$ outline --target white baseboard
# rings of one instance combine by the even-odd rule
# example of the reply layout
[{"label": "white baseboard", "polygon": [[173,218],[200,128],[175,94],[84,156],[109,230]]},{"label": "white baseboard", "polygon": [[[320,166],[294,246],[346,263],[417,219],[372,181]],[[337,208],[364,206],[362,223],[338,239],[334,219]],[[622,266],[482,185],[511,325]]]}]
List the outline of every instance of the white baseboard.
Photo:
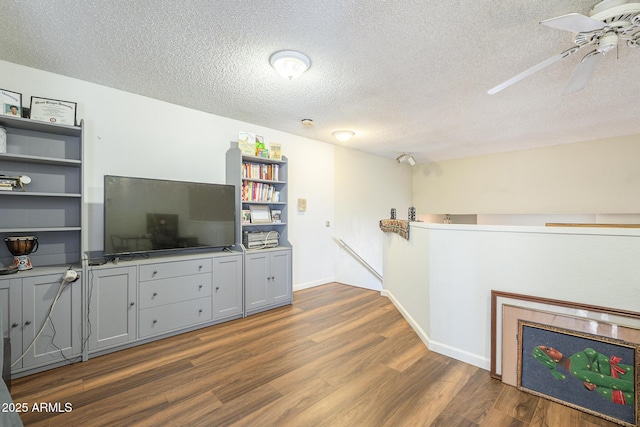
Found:
[{"label": "white baseboard", "polygon": [[436,342],[432,340],[430,343],[429,349],[435,352],[455,359],[488,371],[490,370],[490,360],[475,354],[470,353],[450,346],[442,343]]},{"label": "white baseboard", "polygon": [[335,278],[331,277],[332,278],[328,278],[320,279],[315,281],[298,284],[297,284],[293,286],[293,290],[294,292],[300,290],[314,287],[322,285],[336,281],[335,280]]},{"label": "white baseboard", "polygon": [[490,370],[490,360],[475,354],[470,353],[430,339],[428,333],[424,331],[404,308],[394,297],[391,292],[383,289],[381,295],[389,298],[394,305],[404,317],[415,332],[429,350],[461,361],[486,370]]},{"label": "white baseboard", "polygon": [[394,305],[399,311],[407,321],[412,328],[423,342],[428,349],[430,349],[430,340],[427,332],[423,330],[413,318],[395,298],[391,292],[383,289],[380,294],[383,296],[389,298]]}]

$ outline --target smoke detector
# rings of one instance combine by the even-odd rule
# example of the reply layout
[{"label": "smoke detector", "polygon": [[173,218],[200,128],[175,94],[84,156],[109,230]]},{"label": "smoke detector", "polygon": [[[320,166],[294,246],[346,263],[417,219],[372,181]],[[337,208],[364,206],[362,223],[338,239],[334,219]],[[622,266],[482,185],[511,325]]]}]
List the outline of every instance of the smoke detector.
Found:
[{"label": "smoke detector", "polygon": [[302,119],[301,122],[302,126],[306,128],[310,128],[313,127],[314,123],[313,120],[309,119]]}]

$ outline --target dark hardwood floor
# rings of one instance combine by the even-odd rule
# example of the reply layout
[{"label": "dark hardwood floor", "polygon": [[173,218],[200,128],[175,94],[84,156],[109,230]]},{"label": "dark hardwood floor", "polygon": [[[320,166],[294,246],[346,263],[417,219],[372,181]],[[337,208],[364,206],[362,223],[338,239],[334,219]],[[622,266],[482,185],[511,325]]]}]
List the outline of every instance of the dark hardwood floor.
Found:
[{"label": "dark hardwood floor", "polygon": [[608,426],[613,424],[504,385],[490,377],[487,371],[429,351],[388,299],[373,291],[333,283],[296,292],[293,305],[103,356],[12,381],[12,393],[15,403],[60,403],[63,411],[67,402],[73,407],[70,412],[51,413],[30,411],[21,415],[26,426],[362,426]]}]

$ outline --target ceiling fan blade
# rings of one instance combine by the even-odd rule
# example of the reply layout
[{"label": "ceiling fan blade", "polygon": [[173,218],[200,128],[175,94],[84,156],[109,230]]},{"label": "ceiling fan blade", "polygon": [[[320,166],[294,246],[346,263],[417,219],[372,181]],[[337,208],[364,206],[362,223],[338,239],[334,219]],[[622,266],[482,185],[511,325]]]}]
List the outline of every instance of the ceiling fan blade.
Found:
[{"label": "ceiling fan blade", "polygon": [[500,84],[489,90],[487,94],[494,94],[518,82],[540,70],[545,68],[560,60],[565,58],[579,50],[583,46],[575,46],[565,51],[555,55],[536,65]]},{"label": "ceiling fan blade", "polygon": [[571,13],[569,14],[541,21],[540,24],[553,28],[569,31],[574,33],[589,32],[602,29],[607,25],[603,22],[578,13]]},{"label": "ceiling fan blade", "polygon": [[578,65],[563,92],[563,95],[565,95],[582,90],[586,86],[596,67],[601,61],[604,56],[602,52],[595,50],[586,55]]}]

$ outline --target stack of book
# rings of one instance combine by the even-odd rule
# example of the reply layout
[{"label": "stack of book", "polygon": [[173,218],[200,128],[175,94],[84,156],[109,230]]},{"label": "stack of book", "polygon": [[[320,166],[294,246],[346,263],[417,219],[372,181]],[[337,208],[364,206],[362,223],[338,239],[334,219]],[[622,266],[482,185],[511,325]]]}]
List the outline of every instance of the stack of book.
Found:
[{"label": "stack of book", "polygon": [[12,191],[16,185],[16,179],[12,178],[4,178],[0,177],[0,191]]}]

